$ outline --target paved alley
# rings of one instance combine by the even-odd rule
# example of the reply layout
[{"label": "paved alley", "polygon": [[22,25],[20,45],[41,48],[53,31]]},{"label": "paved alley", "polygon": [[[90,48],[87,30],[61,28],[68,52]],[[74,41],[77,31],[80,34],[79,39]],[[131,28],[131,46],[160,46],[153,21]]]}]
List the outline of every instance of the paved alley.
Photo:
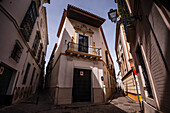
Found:
[{"label": "paved alley", "polygon": [[17,104],[16,104],[2,108],[0,109],[0,113],[137,113],[139,110],[139,104],[137,103],[133,100],[126,96],[121,96],[118,94],[115,95],[113,100],[107,103],[103,104],[82,103],[74,103],[70,105],[58,105],[56,106],[54,105],[45,90],[39,94],[39,100],[37,105],[36,103],[36,99],[37,101],[38,94],[37,94],[30,98]]}]

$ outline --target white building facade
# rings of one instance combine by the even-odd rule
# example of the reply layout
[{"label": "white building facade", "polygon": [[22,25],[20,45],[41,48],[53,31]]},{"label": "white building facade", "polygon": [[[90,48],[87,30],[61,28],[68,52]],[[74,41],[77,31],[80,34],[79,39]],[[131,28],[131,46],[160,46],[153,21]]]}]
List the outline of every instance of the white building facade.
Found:
[{"label": "white building facade", "polygon": [[46,8],[41,5],[50,1],[45,0],[24,0],[20,1],[4,0],[0,0],[0,32],[1,36],[0,41],[0,105],[8,105],[17,102],[22,99],[26,98],[32,95],[36,90],[40,79],[43,75],[44,71],[45,58],[48,41],[47,23],[46,16]]},{"label": "white building facade", "polygon": [[53,51],[49,62],[47,68],[46,83],[46,87],[48,87],[50,92],[51,97],[54,99],[54,104],[70,104],[76,102],[89,102],[100,103],[106,101],[111,95],[115,90],[115,78],[113,62],[108,49],[107,45],[101,25],[105,20],[95,15],[70,5],[68,5],[67,10],[64,10],[63,16],[60,24],[57,36],[59,37],[59,42],[55,46]]}]

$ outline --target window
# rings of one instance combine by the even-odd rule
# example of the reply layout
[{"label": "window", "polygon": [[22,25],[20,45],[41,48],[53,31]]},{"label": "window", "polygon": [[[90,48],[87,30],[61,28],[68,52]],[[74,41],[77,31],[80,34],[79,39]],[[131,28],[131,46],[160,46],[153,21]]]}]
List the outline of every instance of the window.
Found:
[{"label": "window", "polygon": [[29,41],[30,36],[36,19],[37,18],[36,7],[35,1],[32,1],[32,2],[28,10],[27,11],[25,16],[22,22],[20,28],[21,26],[21,30],[26,41]]},{"label": "window", "polygon": [[38,53],[38,58],[37,60],[39,63],[41,55],[43,47],[41,43],[40,46]]},{"label": "window", "polygon": [[148,97],[153,98],[153,96],[152,92],[151,87],[148,76],[145,65],[144,60],[142,56],[141,48],[138,46],[136,53],[138,58],[139,63],[140,63],[142,70],[142,74],[144,75],[140,75],[144,77],[145,85],[146,87],[145,88],[148,93]]},{"label": "window", "polygon": [[30,69],[31,64],[29,63],[28,62],[27,66],[23,80],[22,84],[26,84],[27,77]]},{"label": "window", "polygon": [[37,31],[33,44],[32,49],[34,56],[36,56],[37,50],[39,45],[40,39],[40,33],[41,32]]},{"label": "window", "polygon": [[87,36],[79,35],[79,44],[78,51],[88,53],[88,37]]},{"label": "window", "polygon": [[35,73],[36,69],[35,67],[34,67],[31,79],[30,84],[31,85],[32,85]]},{"label": "window", "polygon": [[106,61],[107,66],[109,69],[109,66],[108,55],[107,51],[105,51]]},{"label": "window", "polygon": [[12,58],[17,62],[19,62],[19,60],[21,56],[23,48],[21,44],[20,44],[18,40],[17,39],[14,47],[14,48],[12,52],[11,57]]},{"label": "window", "polygon": [[127,67],[125,59],[123,54],[123,52],[121,56],[124,69],[123,71],[126,73]]}]

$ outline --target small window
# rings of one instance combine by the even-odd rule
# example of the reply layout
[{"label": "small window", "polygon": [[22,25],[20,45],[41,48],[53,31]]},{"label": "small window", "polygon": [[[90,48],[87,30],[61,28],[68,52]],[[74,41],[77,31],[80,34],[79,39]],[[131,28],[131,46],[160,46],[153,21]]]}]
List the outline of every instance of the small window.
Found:
[{"label": "small window", "polygon": [[40,40],[40,32],[38,30],[37,33],[35,37],[34,42],[32,47],[32,51],[34,55],[35,57],[36,55],[39,44]]},{"label": "small window", "polygon": [[108,57],[108,53],[109,52],[105,51],[106,62],[108,69],[109,67],[109,62]]},{"label": "small window", "polygon": [[17,62],[19,62],[19,60],[21,56],[23,48],[19,41],[17,40],[15,44],[14,48],[12,52],[11,57],[12,58]]},{"label": "small window", "polygon": [[28,63],[27,66],[23,80],[22,84],[26,84],[26,82],[29,72],[31,65],[32,64]]}]

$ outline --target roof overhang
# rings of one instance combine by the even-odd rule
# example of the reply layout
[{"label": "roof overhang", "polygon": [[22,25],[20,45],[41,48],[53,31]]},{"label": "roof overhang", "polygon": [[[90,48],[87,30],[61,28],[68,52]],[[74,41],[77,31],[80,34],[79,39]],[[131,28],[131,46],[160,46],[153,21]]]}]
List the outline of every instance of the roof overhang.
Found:
[{"label": "roof overhang", "polygon": [[83,23],[87,23],[86,24],[99,28],[104,22],[106,20],[89,12],[83,10],[79,8],[69,5],[68,4],[67,11],[67,17],[71,19],[73,19],[79,21]]}]

